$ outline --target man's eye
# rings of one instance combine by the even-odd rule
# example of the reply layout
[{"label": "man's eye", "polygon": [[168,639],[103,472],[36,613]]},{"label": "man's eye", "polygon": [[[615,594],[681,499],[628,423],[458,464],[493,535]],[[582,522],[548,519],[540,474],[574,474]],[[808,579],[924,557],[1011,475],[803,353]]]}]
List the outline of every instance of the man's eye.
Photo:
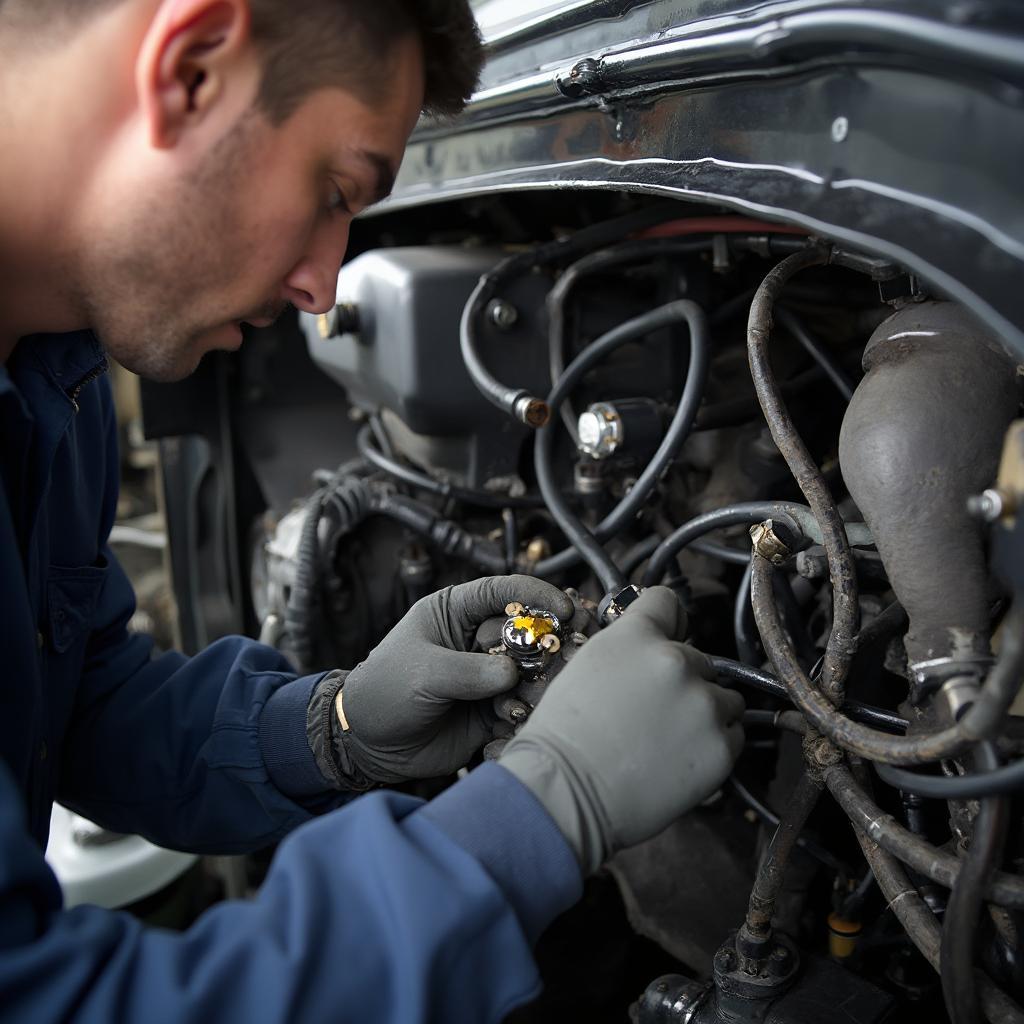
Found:
[{"label": "man's eye", "polygon": [[344,195],[340,189],[336,187],[332,187],[328,202],[328,210],[332,213],[349,213],[350,209],[349,205]]}]

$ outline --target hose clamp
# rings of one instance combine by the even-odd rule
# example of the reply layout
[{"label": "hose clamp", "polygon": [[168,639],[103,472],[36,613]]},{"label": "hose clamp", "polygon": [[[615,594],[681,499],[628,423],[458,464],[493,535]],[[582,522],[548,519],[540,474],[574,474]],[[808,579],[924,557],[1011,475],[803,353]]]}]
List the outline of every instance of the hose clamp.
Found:
[{"label": "hose clamp", "polygon": [[778,535],[774,529],[774,523],[772,519],[751,526],[749,533],[755,554],[778,566],[782,565],[791,554],[791,549]]}]

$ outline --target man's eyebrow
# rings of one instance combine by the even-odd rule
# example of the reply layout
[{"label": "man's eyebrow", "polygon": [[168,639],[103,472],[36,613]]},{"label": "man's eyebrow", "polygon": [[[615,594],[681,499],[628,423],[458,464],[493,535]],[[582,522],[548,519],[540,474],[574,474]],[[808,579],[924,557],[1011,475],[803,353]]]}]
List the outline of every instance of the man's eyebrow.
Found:
[{"label": "man's eyebrow", "polygon": [[370,205],[381,201],[390,195],[394,187],[396,172],[392,167],[389,159],[381,154],[366,150],[357,150],[356,155],[363,161],[371,166],[375,175],[375,181],[371,191]]}]

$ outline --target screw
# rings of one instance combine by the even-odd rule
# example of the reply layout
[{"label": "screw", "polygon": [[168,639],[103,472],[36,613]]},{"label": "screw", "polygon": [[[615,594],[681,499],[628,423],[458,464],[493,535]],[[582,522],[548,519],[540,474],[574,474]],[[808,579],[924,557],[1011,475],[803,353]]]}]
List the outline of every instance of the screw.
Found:
[{"label": "screw", "polygon": [[515,326],[519,318],[519,313],[515,306],[502,299],[495,299],[490,303],[487,313],[490,320],[499,330],[508,331]]},{"label": "screw", "polygon": [[523,615],[525,611],[525,607],[521,603],[515,602],[511,602],[505,606],[505,615],[511,617],[515,617]]},{"label": "screw", "polygon": [[723,948],[716,953],[715,960],[715,964],[718,969],[724,972],[730,972],[735,969],[736,963],[735,955],[732,950]]},{"label": "screw", "polygon": [[1010,509],[1011,503],[1003,493],[997,489],[990,488],[978,495],[971,495],[967,501],[967,511],[974,518],[986,523],[994,523],[1005,515]]},{"label": "screw", "polygon": [[550,654],[556,654],[560,649],[561,643],[558,637],[553,634],[548,634],[540,638],[540,646]]},{"label": "screw", "polygon": [[839,143],[843,142],[847,138],[849,131],[849,120],[844,116],[839,116],[833,122],[831,128],[831,137],[834,142]]},{"label": "screw", "polygon": [[509,716],[513,722],[519,722],[523,721],[528,717],[529,713],[528,709],[522,705],[515,705],[509,709]]}]

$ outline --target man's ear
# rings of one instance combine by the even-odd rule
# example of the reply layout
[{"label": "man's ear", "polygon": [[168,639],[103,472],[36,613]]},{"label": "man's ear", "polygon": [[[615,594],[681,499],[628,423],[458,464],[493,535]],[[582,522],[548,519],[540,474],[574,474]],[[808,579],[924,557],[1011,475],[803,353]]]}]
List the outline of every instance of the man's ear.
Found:
[{"label": "man's ear", "polygon": [[164,0],[159,6],[140,49],[136,67],[136,86],[141,110],[146,120],[151,145],[162,150],[174,147],[188,128],[200,122],[225,99],[232,87],[240,86],[243,66],[241,56],[250,42],[250,13],[248,0]]}]

